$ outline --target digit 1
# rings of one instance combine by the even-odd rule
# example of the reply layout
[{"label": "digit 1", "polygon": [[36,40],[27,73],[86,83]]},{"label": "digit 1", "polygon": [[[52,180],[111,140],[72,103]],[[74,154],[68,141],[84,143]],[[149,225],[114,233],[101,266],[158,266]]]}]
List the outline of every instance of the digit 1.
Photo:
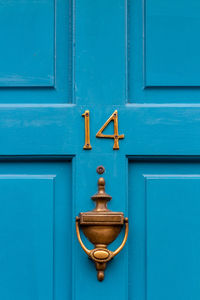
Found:
[{"label": "digit 1", "polygon": [[85,113],[82,114],[83,118],[84,116],[85,122],[85,143],[83,149],[86,150],[91,150],[92,148],[90,142],[90,119],[89,110],[86,110]]}]

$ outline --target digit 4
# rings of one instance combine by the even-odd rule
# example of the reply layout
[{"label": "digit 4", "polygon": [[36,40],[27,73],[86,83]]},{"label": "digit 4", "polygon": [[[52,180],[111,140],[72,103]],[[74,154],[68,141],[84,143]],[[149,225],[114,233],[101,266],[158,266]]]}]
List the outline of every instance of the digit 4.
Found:
[{"label": "digit 4", "polygon": [[[116,109],[114,112],[104,124],[97,133],[96,136],[98,138],[107,138],[114,139],[114,143],[113,148],[114,150],[118,150],[119,148],[119,139],[124,139],[124,134],[119,135],[118,130],[118,113]],[[108,125],[112,120],[114,123],[114,134],[108,135],[109,134],[104,134],[102,133],[103,131]]]}]

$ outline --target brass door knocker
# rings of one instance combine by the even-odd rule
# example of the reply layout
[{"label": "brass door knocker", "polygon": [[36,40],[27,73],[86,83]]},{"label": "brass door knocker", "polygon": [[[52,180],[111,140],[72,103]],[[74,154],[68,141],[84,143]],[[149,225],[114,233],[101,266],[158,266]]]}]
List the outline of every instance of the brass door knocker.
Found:
[{"label": "brass door knocker", "polygon": [[[121,212],[114,212],[110,211],[107,207],[107,202],[113,198],[105,192],[105,180],[101,177],[98,181],[98,191],[95,195],[91,197],[96,202],[96,206],[94,210],[87,212],[81,212],[77,218],[76,216],[76,230],[78,239],[81,246],[88,256],[95,262],[97,272],[97,277],[100,282],[104,279],[104,271],[106,268],[106,263],[109,261],[121,251],[125,244],[127,240],[128,234],[128,218],[124,218],[124,214]],[[106,247],[115,240],[119,234],[124,224],[125,224],[125,234],[124,239],[120,246],[113,252]],[[80,235],[79,224],[83,232],[90,242],[94,245],[94,249],[90,250],[86,248],[81,239]]]}]

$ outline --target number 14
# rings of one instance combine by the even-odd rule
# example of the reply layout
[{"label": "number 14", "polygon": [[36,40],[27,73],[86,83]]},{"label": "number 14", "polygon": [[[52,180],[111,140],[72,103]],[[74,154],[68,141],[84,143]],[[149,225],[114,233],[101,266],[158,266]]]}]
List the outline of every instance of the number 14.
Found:
[{"label": "number 14", "polygon": [[[100,129],[97,133],[96,136],[98,138],[105,138],[114,139],[114,143],[113,148],[114,150],[118,150],[119,148],[119,139],[124,139],[124,134],[121,134],[121,136],[118,132],[118,113],[116,109],[114,112],[108,119]],[[83,149],[87,150],[91,150],[92,148],[90,142],[90,125],[89,110],[86,110],[84,114],[82,115],[85,119],[85,143]],[[103,134],[104,129],[106,128],[111,121],[115,122],[114,123],[114,134],[109,135],[107,134]]]}]

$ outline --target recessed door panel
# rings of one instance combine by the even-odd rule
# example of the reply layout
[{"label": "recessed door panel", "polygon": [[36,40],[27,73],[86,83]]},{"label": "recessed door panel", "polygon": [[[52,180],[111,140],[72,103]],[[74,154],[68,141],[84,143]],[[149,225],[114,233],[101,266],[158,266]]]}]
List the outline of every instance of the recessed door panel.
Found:
[{"label": "recessed door panel", "polygon": [[162,163],[163,162],[134,162],[130,164],[129,181],[130,196],[129,201],[129,214],[132,221],[131,228],[136,233],[130,236],[129,254],[130,258],[130,293],[133,299],[146,299],[150,300],[169,299],[193,299],[198,300],[200,292],[199,278],[200,260],[199,256],[200,246],[200,204],[199,200],[200,188],[200,163],[174,162]]},{"label": "recessed door panel", "polygon": [[200,189],[200,175],[193,175],[189,174],[181,175],[167,175],[162,175],[146,176],[146,246],[147,280],[146,284],[148,300],[159,299],[198,299],[200,291],[200,281],[199,276],[200,262],[200,258],[199,254],[200,250],[200,203],[199,199]]},{"label": "recessed door panel", "polygon": [[54,222],[54,214],[53,210],[54,204],[54,176],[26,175],[9,175],[7,176],[0,176],[0,188],[1,192],[0,211],[0,218],[1,252],[0,257],[1,263],[0,294],[2,299],[14,299],[14,296],[23,299],[34,299],[37,297],[45,299],[52,299],[53,281],[53,240],[54,230],[53,226]]},{"label": "recessed door panel", "polygon": [[0,23],[0,38],[1,42],[0,55],[0,103],[67,103],[72,101],[70,88],[71,76],[70,72],[71,64],[71,25],[70,1],[60,0],[62,1],[48,0],[39,1],[31,0],[18,0],[8,1],[0,0],[0,12],[1,16]]},{"label": "recessed door panel", "polygon": [[198,29],[200,25],[200,4],[198,0],[193,0],[192,2],[176,0],[177,1],[169,0],[162,1],[154,0],[145,0],[146,5],[145,32],[144,48],[145,46],[145,86],[151,87],[154,86],[167,86],[171,87],[176,86],[200,86],[199,73],[200,66],[199,59],[200,44],[198,38]]},{"label": "recessed door panel", "polygon": [[0,52],[1,63],[0,78],[0,86],[4,87],[9,86],[54,86],[54,82],[55,78],[54,73],[54,56],[55,48],[54,41],[55,34],[54,13],[54,0],[38,1],[31,0],[27,1],[18,0],[5,2],[6,1],[0,0],[0,7],[1,18],[0,23],[0,38],[2,42]]},{"label": "recessed door panel", "polygon": [[17,299],[26,300],[41,299],[48,300],[68,298],[71,293],[71,200],[71,176],[70,163],[66,161],[59,162],[53,161],[31,161],[10,161],[6,162],[0,162],[0,188],[1,192],[0,203],[0,231],[1,243],[0,260],[1,264],[0,281],[0,298],[6,300]]},{"label": "recessed door panel", "polygon": [[186,1],[174,0],[166,0],[162,1],[156,0],[138,0],[130,2],[127,8],[127,22],[129,47],[127,51],[129,71],[128,82],[128,101],[132,103],[195,103],[200,103],[200,79],[199,72],[200,66],[199,57],[200,43],[198,37],[198,29],[200,25],[200,5],[198,0]]}]

